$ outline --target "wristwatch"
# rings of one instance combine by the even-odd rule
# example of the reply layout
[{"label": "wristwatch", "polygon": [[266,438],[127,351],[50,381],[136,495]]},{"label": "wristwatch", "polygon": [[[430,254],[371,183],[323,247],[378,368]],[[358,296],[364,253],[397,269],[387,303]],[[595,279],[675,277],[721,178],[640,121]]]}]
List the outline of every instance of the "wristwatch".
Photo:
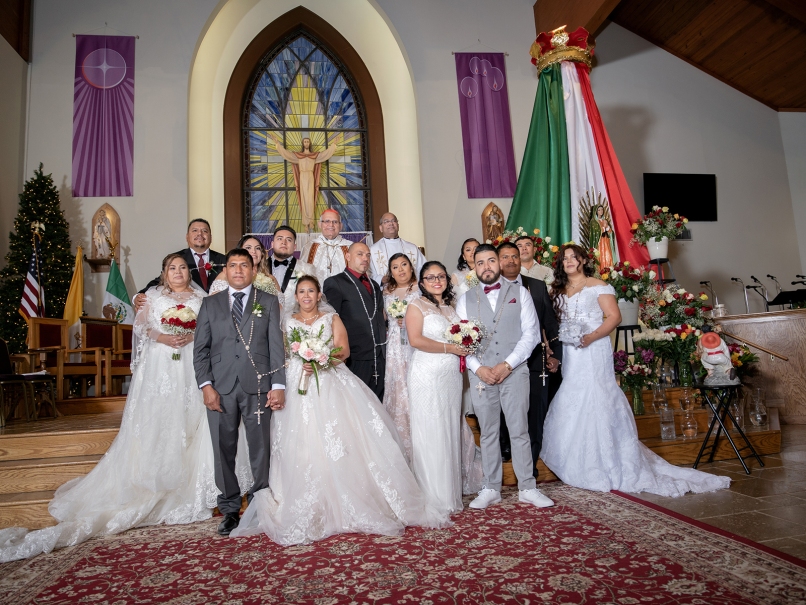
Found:
[{"label": "wristwatch", "polygon": [[512,366],[505,360],[503,363],[508,368],[509,372],[512,372],[513,370]]}]

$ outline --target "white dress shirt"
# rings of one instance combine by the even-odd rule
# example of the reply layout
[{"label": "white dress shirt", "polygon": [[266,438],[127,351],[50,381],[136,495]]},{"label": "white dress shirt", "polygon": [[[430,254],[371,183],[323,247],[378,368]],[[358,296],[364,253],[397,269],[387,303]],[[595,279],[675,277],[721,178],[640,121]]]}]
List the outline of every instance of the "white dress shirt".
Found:
[{"label": "white dress shirt", "polygon": [[275,266],[274,264],[275,258],[271,257],[268,262],[271,263],[271,270],[272,274],[277,280],[278,284],[282,287],[283,281],[291,260],[294,257],[290,257],[281,262],[285,262],[289,264],[282,264]]},{"label": "white dress shirt", "polygon": [[[231,311],[235,299],[234,294],[238,292],[243,292],[245,295],[242,300],[243,306],[243,313],[246,314],[247,306],[252,289],[251,283],[243,289],[239,290],[231,286],[228,288],[229,304]],[[285,385],[272,383],[272,390],[285,390]],[[200,389],[207,385],[212,384],[209,380],[199,385]]]},{"label": "white dress shirt", "polygon": [[[521,302],[520,322],[522,335],[512,351],[505,360],[513,370],[528,359],[539,340],[540,327],[533,301],[526,288],[518,285]],[[486,296],[493,310],[495,310],[499,295],[507,289],[509,281],[499,277],[498,281],[490,285],[501,284],[501,288],[488,292]],[[456,308],[456,312],[460,319],[469,319],[466,304],[467,293],[459,299]],[[466,358],[467,367],[475,374],[481,365],[480,361],[474,354]],[[493,331],[493,326],[485,326],[489,331]],[[484,284],[478,286],[483,288]]]},{"label": "white dress shirt", "polygon": [[530,269],[526,269],[522,264],[520,273],[539,280],[543,281],[548,284],[553,280],[553,271],[548,267],[542,265],[535,261]]}]

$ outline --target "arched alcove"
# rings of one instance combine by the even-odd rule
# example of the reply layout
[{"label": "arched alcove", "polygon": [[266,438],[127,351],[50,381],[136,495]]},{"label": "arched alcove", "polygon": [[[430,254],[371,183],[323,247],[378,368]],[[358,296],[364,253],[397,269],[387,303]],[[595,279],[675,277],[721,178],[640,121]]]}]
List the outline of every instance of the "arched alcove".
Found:
[{"label": "arched alcove", "polygon": [[[367,110],[371,154],[382,149],[379,159],[369,158],[371,178],[386,178],[385,191],[388,209],[405,222],[407,239],[421,245],[425,244],[414,84],[402,46],[387,20],[378,7],[370,0],[222,0],[200,36],[191,70],[188,103],[188,215],[208,218],[213,224],[213,247],[222,251],[240,235],[242,220],[225,220],[226,204],[242,200],[241,178],[225,182],[225,167],[241,161],[241,145],[225,147],[225,105],[236,68],[250,46],[269,26],[282,24],[286,33],[303,23],[300,14],[307,13],[303,24],[326,43],[353,71],[353,63],[345,56],[352,51],[373,84],[377,95],[379,123],[373,123],[368,95],[363,98]],[[376,218],[383,197],[373,193],[373,214]],[[351,72],[358,81],[360,68]],[[263,48],[271,44],[267,33]]]},{"label": "arched alcove", "polygon": [[[347,224],[345,230],[377,229],[377,219],[388,210],[386,167],[382,106],[373,79],[361,58],[345,38],[332,26],[306,8],[299,7],[281,16],[263,29],[245,49],[233,71],[227,89],[224,105],[224,184],[226,239],[227,248],[232,247],[246,230],[252,230],[248,207],[255,203],[269,203],[282,196],[287,204],[289,196],[290,179],[286,178],[283,188],[250,190],[249,139],[264,139],[270,128],[251,129],[246,116],[256,84],[255,80],[270,67],[276,56],[289,46],[303,39],[320,46],[324,52],[323,58],[342,74],[356,99],[360,116],[357,136],[366,138],[361,143],[365,155],[363,162],[367,170],[362,193],[366,195],[366,223],[357,229],[358,224]],[[328,201],[322,192],[316,211],[321,211],[320,205],[338,205],[335,192]],[[308,124],[307,132],[327,133],[324,122],[319,130]],[[346,204],[340,210],[346,223],[350,205]],[[281,87],[292,85],[278,80]],[[299,128],[291,131],[300,133],[307,130]],[[321,180],[326,188],[328,181],[326,177]],[[295,62],[299,62],[299,57],[293,53]]]}]

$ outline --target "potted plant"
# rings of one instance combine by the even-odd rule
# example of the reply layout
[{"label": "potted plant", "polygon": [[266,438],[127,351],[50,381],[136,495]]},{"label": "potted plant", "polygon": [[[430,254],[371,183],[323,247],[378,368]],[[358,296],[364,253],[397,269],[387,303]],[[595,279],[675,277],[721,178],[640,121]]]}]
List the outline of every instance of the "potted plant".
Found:
[{"label": "potted plant", "polygon": [[632,404],[634,415],[643,415],[645,412],[642,392],[647,383],[651,382],[654,375],[654,364],[655,356],[652,350],[636,348],[634,360],[630,360],[627,352],[622,350],[614,352],[614,369],[617,375],[621,377],[621,383],[622,387],[626,386],[630,391],[632,396]]},{"label": "potted plant", "polygon": [[669,284],[662,289],[648,288],[642,297],[641,304],[641,319],[648,327],[658,329],[665,329],[670,326],[679,326],[685,324],[699,328],[706,323],[705,312],[710,311],[711,307],[706,304],[708,297],[705,293],[693,294],[677,284]]},{"label": "potted plant", "polygon": [[614,289],[622,318],[620,325],[628,325],[633,326],[638,325],[639,303],[640,299],[654,286],[653,281],[656,276],[656,273],[641,266],[636,267],[631,265],[629,261],[619,262],[614,266],[602,268],[600,272],[600,278],[611,285]]},{"label": "potted plant", "polygon": [[652,211],[633,224],[631,228],[633,235],[630,245],[637,243],[647,247],[650,259],[655,260],[668,258],[668,241],[677,237],[683,232],[684,226],[688,223],[688,219],[678,214],[671,214],[668,207],[653,206]]}]

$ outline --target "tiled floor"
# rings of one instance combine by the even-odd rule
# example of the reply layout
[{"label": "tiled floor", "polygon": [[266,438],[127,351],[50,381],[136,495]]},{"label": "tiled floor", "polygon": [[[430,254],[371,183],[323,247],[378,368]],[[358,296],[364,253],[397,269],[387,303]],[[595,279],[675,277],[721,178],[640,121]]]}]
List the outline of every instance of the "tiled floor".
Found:
[{"label": "tiled floor", "polygon": [[756,460],[748,460],[752,475],[746,475],[738,460],[726,461],[700,465],[699,469],[715,474],[730,476],[733,481],[729,490],[705,494],[690,494],[680,498],[667,498],[641,493],[639,497],[681,514],[745,537],[796,557],[806,560],[806,425],[782,425],[782,450],[780,454],[762,457],[765,468],[760,468]]}]

